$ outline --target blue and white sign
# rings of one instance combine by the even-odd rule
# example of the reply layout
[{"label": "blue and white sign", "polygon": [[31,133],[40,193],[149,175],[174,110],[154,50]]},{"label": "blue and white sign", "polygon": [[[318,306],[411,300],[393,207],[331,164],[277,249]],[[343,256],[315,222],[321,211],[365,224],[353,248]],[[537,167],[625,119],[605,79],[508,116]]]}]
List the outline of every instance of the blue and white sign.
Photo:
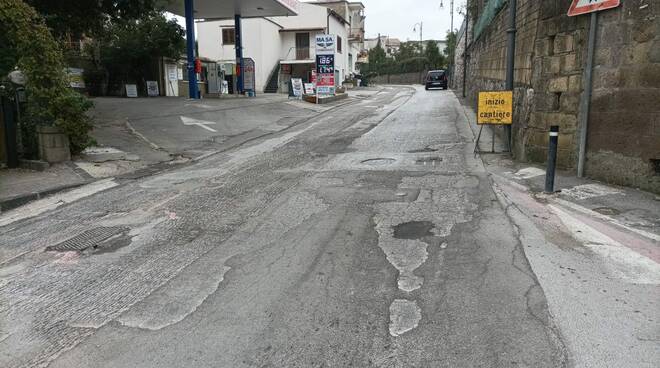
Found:
[{"label": "blue and white sign", "polygon": [[322,34],[317,34],[315,39],[316,51],[316,55],[334,55],[336,52],[336,35]]}]

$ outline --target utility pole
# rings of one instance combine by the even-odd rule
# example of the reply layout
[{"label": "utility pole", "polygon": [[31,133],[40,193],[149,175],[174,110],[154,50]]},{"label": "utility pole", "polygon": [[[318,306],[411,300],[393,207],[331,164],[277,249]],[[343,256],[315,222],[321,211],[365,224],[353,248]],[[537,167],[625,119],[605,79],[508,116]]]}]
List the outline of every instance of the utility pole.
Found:
[{"label": "utility pole", "polygon": [[423,22],[420,22],[420,53],[423,54]]},{"label": "utility pole", "polygon": [[468,63],[467,65],[468,53],[468,46],[469,24],[469,0],[466,7],[465,22],[466,23],[465,30],[465,47],[463,55],[464,68],[463,69],[463,85],[462,92],[463,98],[467,98],[466,87],[467,71]]},{"label": "utility pole", "polygon": [[450,11],[451,25],[450,32],[454,33],[454,0],[451,0],[450,3]]},{"label": "utility pole", "polygon": [[[514,74],[515,58],[516,36],[517,29],[516,28],[516,24],[517,0],[509,0],[509,27],[507,30],[507,46],[506,85],[505,89],[512,91],[514,90]],[[512,139],[511,126],[507,124],[506,128],[508,144],[510,152],[512,152]]]},{"label": "utility pole", "polygon": [[[454,31],[454,0],[450,0],[450,17],[451,21],[450,32],[453,33]],[[444,8],[444,5],[442,0],[440,3],[440,8]]]}]

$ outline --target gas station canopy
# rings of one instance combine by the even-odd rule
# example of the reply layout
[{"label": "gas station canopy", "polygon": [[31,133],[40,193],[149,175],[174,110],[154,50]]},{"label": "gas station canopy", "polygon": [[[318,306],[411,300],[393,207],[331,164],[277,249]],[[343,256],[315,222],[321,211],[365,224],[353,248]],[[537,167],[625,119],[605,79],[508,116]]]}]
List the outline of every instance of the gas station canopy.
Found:
[{"label": "gas station canopy", "polygon": [[[194,19],[234,19],[235,15],[239,15],[243,18],[266,17],[275,16],[293,16],[297,15],[298,0],[194,0]],[[180,16],[185,16],[185,11],[184,0],[161,0],[160,2],[165,10]]]}]

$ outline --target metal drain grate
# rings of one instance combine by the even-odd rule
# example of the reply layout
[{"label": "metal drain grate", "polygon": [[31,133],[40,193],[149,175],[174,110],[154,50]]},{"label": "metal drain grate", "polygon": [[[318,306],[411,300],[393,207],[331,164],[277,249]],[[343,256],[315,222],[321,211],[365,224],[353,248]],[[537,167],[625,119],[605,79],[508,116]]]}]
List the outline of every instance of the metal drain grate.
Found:
[{"label": "metal drain grate", "polygon": [[97,246],[100,243],[104,241],[129,230],[129,228],[121,226],[114,227],[97,227],[86,231],[69,239],[55,245],[46,248],[47,251],[57,251],[61,252],[70,251],[82,251],[88,248]]}]

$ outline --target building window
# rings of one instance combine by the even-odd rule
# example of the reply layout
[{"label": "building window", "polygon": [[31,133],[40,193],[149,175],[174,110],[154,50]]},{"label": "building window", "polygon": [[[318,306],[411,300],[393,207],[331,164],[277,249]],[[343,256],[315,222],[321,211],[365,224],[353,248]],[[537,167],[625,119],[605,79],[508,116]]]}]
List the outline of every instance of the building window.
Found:
[{"label": "building window", "polygon": [[339,53],[342,53],[342,38],[339,36],[337,36],[337,49]]},{"label": "building window", "polygon": [[310,33],[296,33],[295,39],[296,53],[296,60],[305,60],[310,59]]},{"label": "building window", "polygon": [[234,28],[223,28],[222,31],[222,35],[223,45],[234,45],[236,41],[236,37],[235,30]]}]

